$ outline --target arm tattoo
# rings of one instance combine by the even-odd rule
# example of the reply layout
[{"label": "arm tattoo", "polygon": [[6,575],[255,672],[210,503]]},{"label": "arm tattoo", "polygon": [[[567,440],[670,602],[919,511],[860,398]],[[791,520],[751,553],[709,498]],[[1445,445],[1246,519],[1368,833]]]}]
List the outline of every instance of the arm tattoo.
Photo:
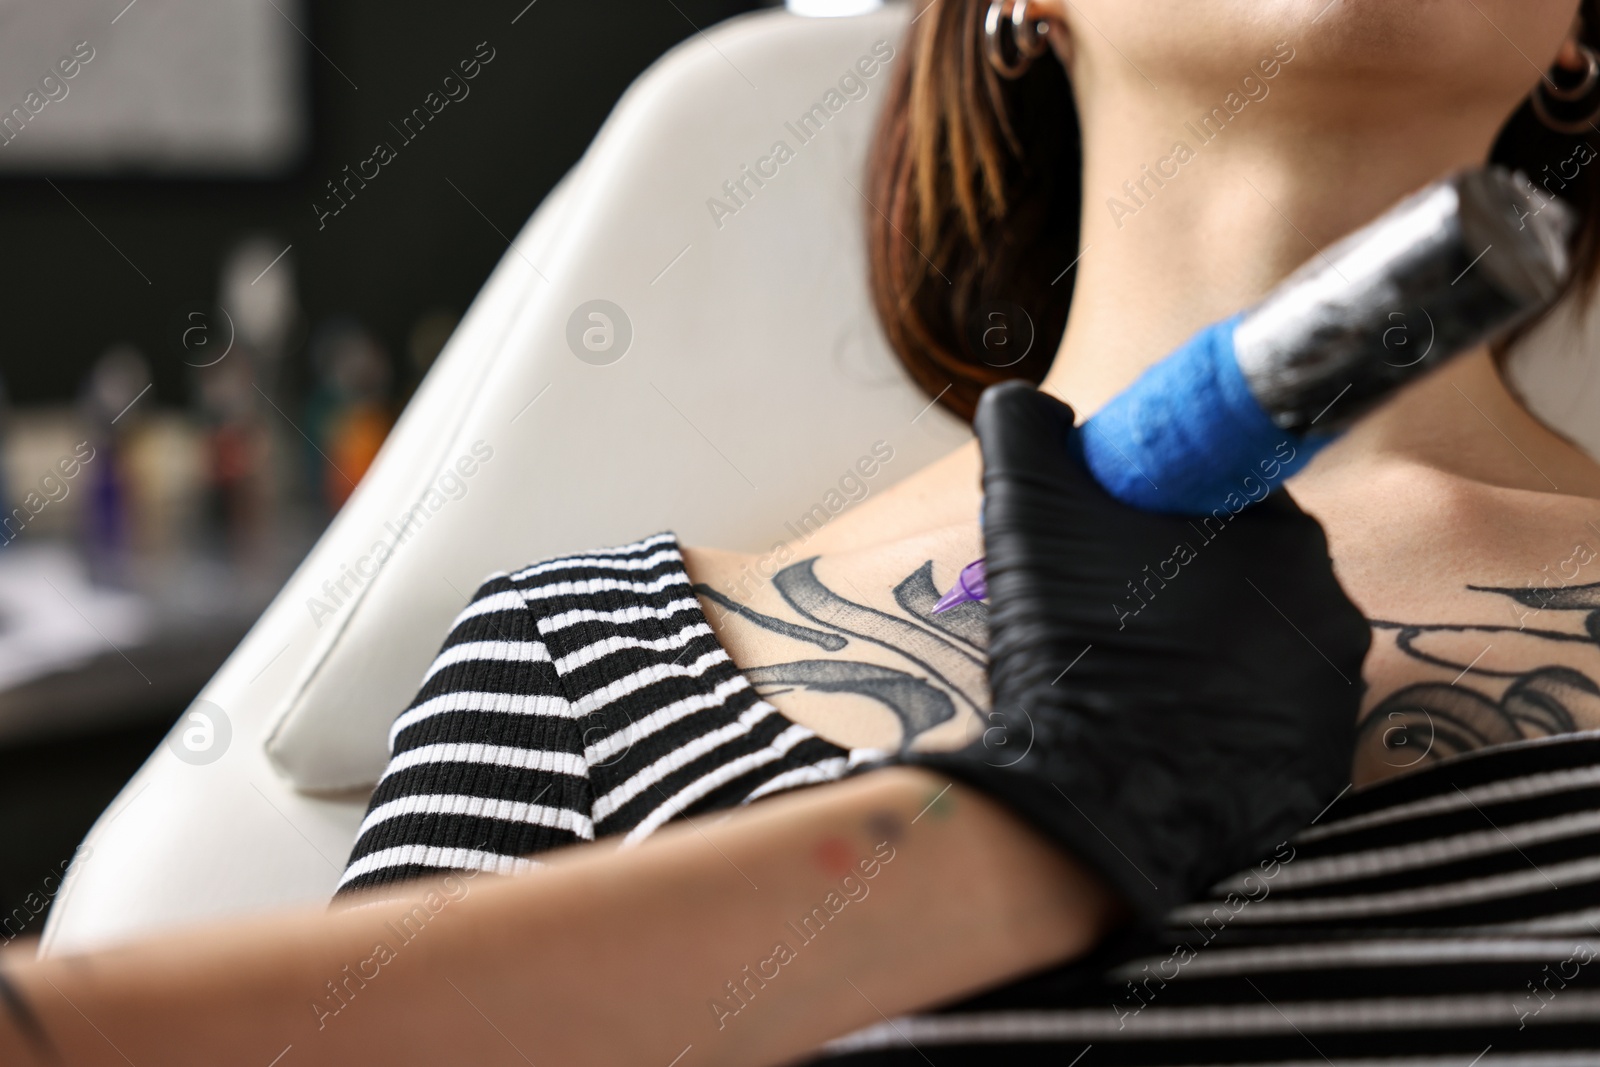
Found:
[{"label": "arm tattoo", "polygon": [[[1491,745],[1568,733],[1600,724],[1600,686],[1592,679],[1600,674],[1600,583],[1559,589],[1514,589],[1468,586],[1473,591],[1499,595],[1536,610],[1583,611],[1583,633],[1527,627],[1525,611],[1520,625],[1409,624],[1371,619],[1374,631],[1394,633],[1395,647],[1412,661],[1448,671],[1454,680],[1409,684],[1388,695],[1360,722],[1357,765],[1401,770]],[[1483,662],[1498,643],[1503,654]],[[1507,665],[1531,661],[1535,666]]]}]

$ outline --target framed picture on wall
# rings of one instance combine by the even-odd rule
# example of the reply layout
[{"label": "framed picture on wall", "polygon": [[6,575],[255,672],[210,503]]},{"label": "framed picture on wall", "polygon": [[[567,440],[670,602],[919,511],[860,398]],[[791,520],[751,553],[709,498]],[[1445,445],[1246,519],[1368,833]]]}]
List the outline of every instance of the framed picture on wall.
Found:
[{"label": "framed picture on wall", "polygon": [[272,176],[295,164],[309,142],[309,111],[305,78],[305,11],[295,0],[0,0],[0,174],[49,174],[143,173],[160,176]]}]

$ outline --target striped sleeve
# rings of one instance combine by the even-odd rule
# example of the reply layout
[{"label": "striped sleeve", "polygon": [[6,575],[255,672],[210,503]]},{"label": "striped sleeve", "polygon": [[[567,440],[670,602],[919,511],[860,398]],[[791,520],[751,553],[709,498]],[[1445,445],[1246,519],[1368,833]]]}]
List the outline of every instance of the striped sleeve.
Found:
[{"label": "striped sleeve", "polygon": [[338,897],[449,870],[480,870],[512,874],[538,865],[527,855],[593,838],[591,792],[576,715],[520,590],[508,576],[499,573],[487,579],[456,620],[411,705],[396,719],[388,735],[391,759],[374,792],[338,890]]},{"label": "striped sleeve", "polygon": [[733,807],[781,775],[790,787],[841,775],[850,753],[790,720],[759,695],[722,646],[697,601],[674,534],[663,533],[631,544],[537,564],[512,576],[528,602],[563,683],[583,717],[581,727],[594,798],[592,814],[599,836],[622,835],[626,845],[636,844],[675,818]]}]

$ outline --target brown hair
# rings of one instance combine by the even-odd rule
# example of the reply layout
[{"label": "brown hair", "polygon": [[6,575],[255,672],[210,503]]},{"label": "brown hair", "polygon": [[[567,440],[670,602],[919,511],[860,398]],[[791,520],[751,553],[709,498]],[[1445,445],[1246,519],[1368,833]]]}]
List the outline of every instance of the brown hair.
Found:
[{"label": "brown hair", "polygon": [[[872,296],[891,345],[923,391],[968,420],[984,387],[1007,378],[1044,379],[1065,331],[1078,249],[1082,190],[1079,127],[1072,87],[1061,65],[1047,53],[1015,82],[1000,78],[985,56],[982,22],[990,0],[932,0],[909,28],[868,163],[867,233]],[[1551,131],[1524,102],[1503,128],[1491,154],[1493,162],[1525,172],[1537,185],[1576,207],[1582,220],[1572,242],[1577,263],[1572,284],[1591,285],[1600,270],[1600,167],[1584,167],[1574,178],[1557,172],[1589,137]],[[1600,0],[1582,0],[1583,40],[1593,48],[1600,21]]]}]

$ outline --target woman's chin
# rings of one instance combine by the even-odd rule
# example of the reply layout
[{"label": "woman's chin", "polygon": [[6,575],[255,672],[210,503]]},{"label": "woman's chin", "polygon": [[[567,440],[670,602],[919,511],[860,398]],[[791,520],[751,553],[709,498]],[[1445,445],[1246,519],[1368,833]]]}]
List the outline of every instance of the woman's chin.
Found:
[{"label": "woman's chin", "polygon": [[1166,79],[1199,81],[1245,68],[1285,43],[1296,51],[1299,76],[1351,80],[1358,77],[1392,80],[1398,85],[1425,83],[1445,95],[1458,91],[1474,97],[1505,94],[1512,103],[1526,93],[1571,31],[1577,8],[1577,0],[1413,0],[1075,0],[1067,12],[1080,11],[1085,25],[1073,36],[1091,47],[1096,29],[1116,45],[1117,53],[1143,70],[1164,72]]}]

